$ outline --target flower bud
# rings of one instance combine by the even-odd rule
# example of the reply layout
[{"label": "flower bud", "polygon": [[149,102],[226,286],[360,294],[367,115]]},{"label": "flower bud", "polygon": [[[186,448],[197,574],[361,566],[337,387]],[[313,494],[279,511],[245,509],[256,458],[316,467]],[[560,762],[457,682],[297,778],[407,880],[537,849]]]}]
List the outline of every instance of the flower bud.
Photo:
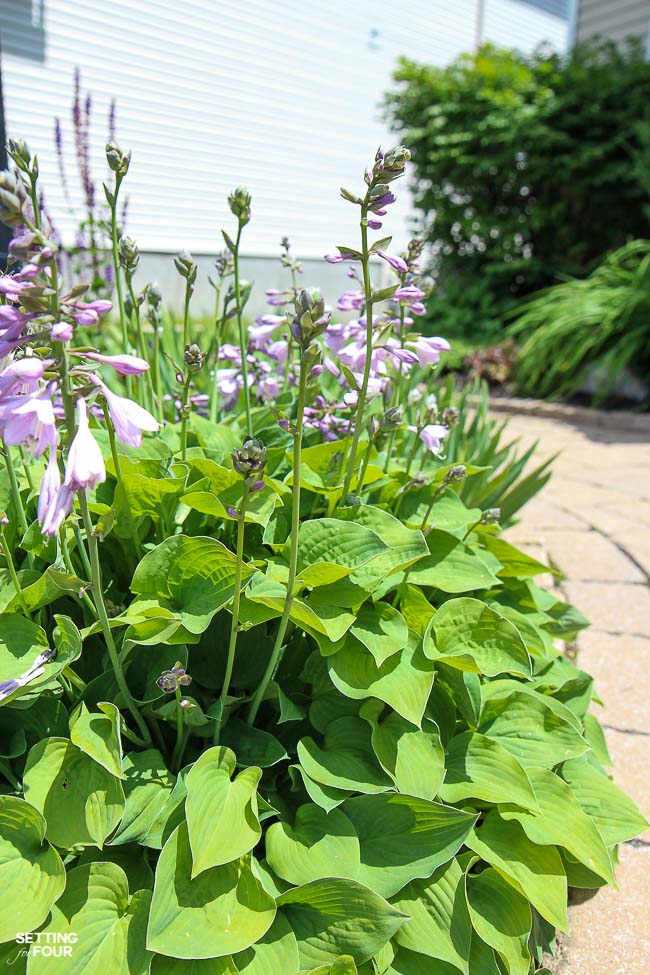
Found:
[{"label": "flower bud", "polygon": [[188,281],[189,285],[192,286],[196,279],[198,268],[191,255],[187,250],[182,250],[174,260],[174,264],[179,274]]},{"label": "flower bud", "polygon": [[460,414],[458,409],[454,407],[447,407],[442,414],[442,422],[449,427],[455,426],[458,422]]},{"label": "flower bud", "polygon": [[402,408],[398,406],[390,408],[386,411],[381,421],[381,427],[385,430],[392,430],[398,427],[402,421]]},{"label": "flower bud", "polygon": [[189,686],[192,679],[186,672],[180,661],[177,661],[172,669],[164,671],[156,681],[159,688],[166,693],[175,693],[178,688],[182,686]]},{"label": "flower bud", "polygon": [[465,465],[455,465],[449,469],[445,475],[444,480],[445,483],[449,483],[455,481],[459,481],[464,479],[467,473]]},{"label": "flower bud", "polygon": [[481,520],[481,524],[487,525],[499,522],[501,515],[501,511],[499,507],[486,509],[483,513]]},{"label": "flower bud", "polygon": [[409,150],[403,146],[399,146],[389,150],[384,153],[380,148],[376,155],[372,173],[374,181],[389,182],[404,174],[406,163],[411,159],[411,154]]},{"label": "flower bud", "polygon": [[228,201],[231,212],[237,217],[240,224],[244,225],[249,222],[251,215],[251,196],[248,190],[241,186],[234,189],[228,197]]},{"label": "flower bud", "polygon": [[295,301],[296,315],[290,325],[291,332],[295,340],[305,349],[319,335],[323,332],[329,323],[330,313],[326,311],[323,297],[318,289],[311,289],[310,291],[304,290],[298,292]]},{"label": "flower bud", "polygon": [[184,362],[190,372],[194,373],[200,371],[204,364],[206,354],[202,352],[200,348],[197,344],[193,343],[186,348],[184,354]]},{"label": "flower bud", "polygon": [[30,173],[31,154],[28,146],[24,140],[20,139],[17,140],[9,138],[7,142],[7,149],[8,153],[22,172]]},{"label": "flower bud", "polygon": [[25,190],[22,184],[16,177],[14,173],[8,170],[0,171],[0,220],[8,226],[15,227],[24,223],[23,212],[23,207],[26,200]]},{"label": "flower bud", "polygon": [[128,277],[132,276],[138,266],[139,260],[139,254],[136,242],[131,238],[127,236],[123,236],[120,240],[119,245],[119,258],[120,266],[124,268]]},{"label": "flower bud", "polygon": [[161,303],[163,295],[161,290],[157,283],[154,282],[147,285],[145,289],[145,297],[148,305],[152,308],[157,309]]},{"label": "flower bud", "polygon": [[131,156],[131,152],[124,153],[115,142],[110,142],[106,144],[106,155],[109,168],[119,176],[123,177],[127,172],[130,164]]},{"label": "flower bud", "polygon": [[266,465],[267,455],[266,449],[261,439],[247,437],[244,441],[242,447],[233,451],[231,457],[234,470],[245,478],[254,477],[258,481]]}]

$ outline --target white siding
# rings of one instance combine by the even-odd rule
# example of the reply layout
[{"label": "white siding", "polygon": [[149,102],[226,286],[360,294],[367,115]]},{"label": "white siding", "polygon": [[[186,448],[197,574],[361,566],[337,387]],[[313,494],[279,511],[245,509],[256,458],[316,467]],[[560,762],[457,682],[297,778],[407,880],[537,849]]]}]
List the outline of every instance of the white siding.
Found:
[{"label": "white siding", "polygon": [[610,0],[580,0],[578,9],[577,30],[577,42],[586,41],[595,36],[599,36],[619,42],[632,35],[639,37],[646,41],[650,25],[650,0],[618,0],[614,3]]},{"label": "white siding", "polygon": [[[358,188],[377,145],[393,142],[380,119],[378,107],[399,54],[442,65],[476,44],[478,0],[403,0],[400,4],[370,0],[332,0],[327,5],[289,0],[192,0],[46,0],[0,0],[5,104],[9,135],[24,137],[38,153],[49,204],[68,239],[74,224],[65,214],[53,146],[53,118],[63,115],[68,178],[75,177],[69,107],[75,66],[81,67],[83,85],[94,97],[93,166],[98,185],[106,172],[103,156],[108,105],[113,95],[118,101],[118,142],[134,151],[128,179],[129,211],[128,228],[143,250],[173,252],[183,245],[197,253],[212,253],[221,247],[219,227],[233,225],[224,200],[234,184],[246,184],[253,195],[253,219],[245,234],[245,252],[277,255],[279,238],[287,232],[302,257],[317,257],[354,234],[354,209],[337,197],[340,184]],[[563,48],[565,22],[520,0],[486,0],[484,37],[528,49],[547,37]],[[398,239],[406,233],[408,198],[403,189],[396,221]]]}]

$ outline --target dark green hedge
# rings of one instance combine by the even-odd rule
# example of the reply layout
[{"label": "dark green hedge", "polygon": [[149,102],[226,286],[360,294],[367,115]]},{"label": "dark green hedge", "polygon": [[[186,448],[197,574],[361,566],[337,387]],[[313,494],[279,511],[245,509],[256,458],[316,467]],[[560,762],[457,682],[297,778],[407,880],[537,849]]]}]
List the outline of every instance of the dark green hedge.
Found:
[{"label": "dark green hedge", "polygon": [[648,230],[650,65],[644,61],[641,47],[631,46],[622,52],[610,44],[576,50],[566,58],[542,48],[530,56],[486,46],[442,69],[402,59],[395,73],[395,89],[386,96],[387,117],[414,154],[416,204],[432,246],[441,287],[431,309],[438,329],[490,332],[509,308],[525,295],[555,282],[564,275],[584,276],[600,256],[631,238],[648,236]]}]

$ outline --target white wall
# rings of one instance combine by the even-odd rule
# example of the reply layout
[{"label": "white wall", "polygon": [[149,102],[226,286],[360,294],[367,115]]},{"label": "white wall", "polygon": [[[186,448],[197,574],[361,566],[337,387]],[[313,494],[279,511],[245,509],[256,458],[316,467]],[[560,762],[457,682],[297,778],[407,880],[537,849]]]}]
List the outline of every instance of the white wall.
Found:
[{"label": "white wall", "polygon": [[616,4],[608,0],[580,0],[578,8],[577,25],[577,42],[586,41],[595,36],[599,36],[620,42],[631,36],[640,37],[645,43],[650,29],[650,0],[617,0]]},{"label": "white wall", "polygon": [[[332,0],[327,4],[294,0],[91,0],[0,0],[5,104],[9,135],[24,137],[39,155],[48,202],[68,239],[75,221],[65,214],[53,147],[53,118],[63,114],[68,175],[75,178],[69,109],[75,65],[82,69],[83,86],[94,94],[93,166],[99,184],[105,172],[103,148],[110,97],[118,100],[118,141],[134,151],[128,180],[129,210],[128,229],[144,250],[174,252],[184,245],[196,253],[212,253],[221,247],[219,227],[233,225],[224,200],[235,183],[247,185],[253,196],[253,220],[246,232],[244,251],[250,254],[277,255],[279,238],[287,232],[302,257],[317,257],[354,235],[354,208],[338,199],[338,186],[360,187],[364,166],[371,161],[376,145],[393,143],[379,117],[378,106],[399,54],[442,65],[476,44],[479,0]],[[485,0],[484,38],[529,49],[546,37],[562,48],[566,40],[566,21],[522,0]],[[391,226],[403,241],[408,218],[408,197],[404,186]]]}]

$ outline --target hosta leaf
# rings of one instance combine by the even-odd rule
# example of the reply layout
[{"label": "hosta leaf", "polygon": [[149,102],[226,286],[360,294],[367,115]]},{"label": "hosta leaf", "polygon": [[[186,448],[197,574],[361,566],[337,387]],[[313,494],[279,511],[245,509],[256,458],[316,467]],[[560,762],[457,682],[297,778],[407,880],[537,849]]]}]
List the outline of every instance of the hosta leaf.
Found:
[{"label": "hosta leaf", "polygon": [[182,959],[167,957],[160,955],[153,955],[151,967],[151,975],[240,975],[232,957],[228,957],[201,959]]},{"label": "hosta leaf", "polygon": [[378,666],[391,656],[406,647],[408,642],[408,628],[402,614],[385,601],[375,603],[367,603],[363,606],[350,630],[351,634],[369,650]]},{"label": "hosta leaf", "polygon": [[[386,971],[385,975],[458,975],[459,969],[454,965],[438,960],[433,960],[430,956],[404,948],[400,948],[394,958],[390,966]],[[493,968],[488,975],[499,975]]]},{"label": "hosta leaf", "polygon": [[350,792],[321,784],[310,777],[300,765],[289,766],[289,771],[294,787],[298,780],[302,783],[310,799],[320,807],[327,812],[337,807],[349,796]]},{"label": "hosta leaf", "polygon": [[16,938],[16,932],[31,931],[39,927],[47,917],[52,906],[64,890],[66,882],[65,869],[57,851],[44,840],[46,823],[40,812],[23,799],[3,794],[0,798],[0,884],[5,908],[0,914],[0,943]]},{"label": "hosta leaf", "polygon": [[26,799],[43,814],[47,823],[46,837],[54,844],[66,849],[94,845],[101,847],[119,821],[124,808],[124,795],[120,781],[68,740],[61,738],[49,738],[35,745],[29,753],[24,774],[24,789]]},{"label": "hosta leaf", "polygon": [[360,866],[359,842],[354,827],[346,815],[337,809],[327,813],[316,805],[304,804],[297,811],[294,824],[279,822],[272,824],[265,835],[266,858],[272,869],[282,878],[292,884],[299,885],[326,877],[336,876],[353,879],[357,876]]},{"label": "hosta leaf", "polygon": [[585,758],[579,758],[564,763],[561,769],[561,776],[568,783],[574,796],[582,807],[594,821],[607,847],[635,838],[648,827],[648,823],[636,805],[614,782],[599,771]]},{"label": "hosta leaf", "polygon": [[611,858],[601,835],[593,821],[582,808],[568,784],[551,771],[539,768],[531,768],[528,772],[539,806],[540,814],[534,815],[502,808],[501,814],[505,820],[518,820],[530,840],[541,845],[551,844],[563,847],[588,868],[601,876],[611,884],[615,883]]},{"label": "hosta leaf", "polygon": [[359,838],[361,863],[358,879],[385,897],[391,897],[411,880],[429,877],[437,867],[451,859],[462,845],[476,821],[476,816],[446,805],[417,798],[391,793],[350,798],[343,803],[341,809],[351,821]]},{"label": "hosta leaf", "polygon": [[474,830],[466,842],[467,846],[493,867],[524,895],[546,920],[563,931],[567,931],[567,881],[561,858],[556,848],[551,845],[538,845],[530,841],[519,823],[504,820],[495,809],[487,815],[478,829]]},{"label": "hosta leaf", "polygon": [[66,890],[52,910],[51,919],[42,930],[44,934],[76,934],[77,938],[69,957],[51,957],[40,954],[31,956],[29,960],[30,975],[86,975],[90,972],[119,972],[125,975],[147,975],[151,956],[145,948],[145,936],[147,917],[151,895],[149,891],[140,890],[130,898],[126,875],[118,865],[107,862],[100,862],[74,868],[68,873]]},{"label": "hosta leaf", "polygon": [[497,951],[504,960],[510,975],[528,975],[531,960],[527,945],[532,923],[531,909],[526,898],[519,893],[492,867],[475,876],[467,875],[467,900],[472,924],[480,938]]},{"label": "hosta leaf", "polygon": [[149,847],[148,835],[157,818],[162,812],[171,794],[175,780],[173,775],[169,772],[161,755],[156,749],[149,749],[142,752],[128,753],[123,760],[125,805],[124,813],[117,830],[111,839],[111,845],[137,842]]},{"label": "hosta leaf", "polygon": [[528,576],[534,576],[544,573],[549,573],[553,571],[550,567],[540,562],[499,537],[485,533],[481,539],[482,543],[489,552],[496,556],[502,566],[498,573],[500,578],[509,578],[522,579]]},{"label": "hosta leaf", "polygon": [[527,676],[531,674],[530,659],[525,645],[515,626],[480,600],[467,597],[449,600],[440,607],[431,621],[423,642],[424,653],[433,660],[443,659],[452,666],[490,676],[506,673]]},{"label": "hosta leaf", "polygon": [[388,547],[384,553],[379,555],[368,565],[359,569],[351,575],[351,580],[361,587],[371,591],[383,580],[392,577],[396,585],[399,580],[399,573],[429,554],[427,543],[421,531],[408,528],[402,521],[383,509],[370,505],[360,504],[343,509],[340,517],[371,529],[378,534]]},{"label": "hosta leaf", "polygon": [[[33,668],[36,660],[48,647],[47,637],[42,628],[23,616],[4,613],[0,615],[0,671],[2,682],[18,681]],[[3,697],[0,703],[5,704],[13,698],[25,693],[29,689],[29,685],[24,687],[19,684]],[[40,670],[44,673],[49,665],[45,664]],[[29,682],[34,686],[36,678]],[[45,677],[45,682],[50,678]]]},{"label": "hosta leaf", "polygon": [[292,927],[298,942],[301,968],[308,969],[332,962],[340,955],[350,955],[358,965],[368,960],[390,939],[407,918],[371,889],[356,881],[340,878],[330,878],[315,881],[289,890],[278,898],[278,905]]},{"label": "hosta leaf", "polygon": [[449,963],[462,972],[467,973],[471,945],[472,929],[465,897],[465,875],[456,858],[437,869],[430,878],[411,881],[392,901],[396,907],[411,918],[397,932],[395,939],[400,946]]},{"label": "hosta leaf", "polygon": [[86,847],[79,858],[75,861],[75,866],[86,866],[92,863],[100,863],[109,862],[115,864],[123,870],[127,878],[130,891],[151,890],[154,877],[153,870],[145,858],[145,851],[138,845],[134,843],[120,846],[106,846],[101,850],[95,847]]},{"label": "hosta leaf", "polygon": [[308,776],[320,784],[341,790],[369,793],[379,793],[389,790],[392,786],[391,780],[383,771],[376,760],[371,743],[371,730],[362,719],[350,717],[343,717],[331,723],[328,727],[322,748],[310,737],[302,738],[298,744],[298,755],[301,765]]},{"label": "hosta leaf", "polygon": [[445,775],[444,754],[438,729],[434,722],[424,719],[422,730],[407,721],[395,712],[391,712],[384,720],[378,720],[382,710],[381,702],[369,701],[361,707],[361,716],[370,722],[372,727],[372,746],[381,765],[393,780],[398,791],[404,794],[426,799],[433,799],[437,794]]},{"label": "hosta leaf", "polygon": [[495,803],[509,802],[527,809],[537,810],[537,803],[531,783],[524,769],[513,755],[497,741],[476,733],[469,732],[453,737],[447,746],[445,762],[446,776],[440,791],[442,801],[454,803],[473,798]]},{"label": "hosta leaf", "polygon": [[[386,544],[374,531],[359,524],[331,518],[324,518],[304,522],[300,525],[298,548],[298,574],[304,585],[313,586],[326,585],[344,577],[386,550]],[[285,554],[288,556],[288,547]]]},{"label": "hosta leaf", "polygon": [[424,656],[420,645],[412,642],[399,652],[394,654],[378,667],[372,654],[353,637],[349,637],[341,650],[327,659],[328,670],[333,684],[344,694],[356,700],[363,700],[373,697],[385,702],[406,719],[419,727],[434,679],[434,665]]},{"label": "hosta leaf", "polygon": [[[275,612],[268,614],[268,619],[274,615],[281,616],[286,602],[287,593],[286,585],[271,576],[260,572],[256,572],[247,591],[247,601],[260,604]],[[326,624],[314,610],[309,603],[297,598],[293,600],[291,612],[291,619],[299,625],[329,636],[329,628]]]},{"label": "hosta leaf", "polygon": [[[185,627],[192,633],[198,634],[205,630],[215,613],[228,604],[233,597],[236,567],[236,557],[221,542],[209,537],[189,537],[182,535],[174,535],[166,539],[142,559],[135,571],[131,585],[132,592],[145,599],[157,599],[162,606],[179,614]],[[246,583],[254,570],[245,564],[241,583]]]},{"label": "hosta leaf", "polygon": [[120,733],[120,714],[115,704],[104,702],[98,703],[99,713],[89,711],[83,703],[79,712],[71,721],[70,726],[71,742],[101,765],[109,772],[119,778],[123,778],[122,763],[122,747]]},{"label": "hosta leaf", "polygon": [[560,715],[546,697],[529,692],[514,691],[505,697],[490,700],[484,705],[479,728],[481,733],[497,741],[517,758],[526,769],[534,767],[551,768],[567,759],[582,755],[588,748],[586,741],[572,723]]},{"label": "hosta leaf", "polygon": [[267,732],[249,725],[237,718],[231,718],[223,729],[220,741],[235,752],[238,765],[247,767],[256,766],[263,768],[268,768],[287,758],[287,753],[284,747],[275,736]]},{"label": "hosta leaf", "polygon": [[159,953],[185,959],[226,956],[246,949],[259,940],[271,926],[276,912],[275,902],[252,873],[248,859],[238,860],[206,870],[196,878],[191,877],[192,861],[187,826],[183,822],[171,835],[163,848],[157,865],[147,938],[148,948]]},{"label": "hosta leaf", "polygon": [[434,528],[430,533],[427,540],[430,555],[417,563],[409,574],[409,583],[434,587],[448,593],[461,593],[479,589],[486,589],[499,584],[499,580],[490,570],[477,554],[454,535]]},{"label": "hosta leaf", "polygon": [[292,929],[286,918],[278,914],[269,930],[255,945],[243,952],[237,954],[233,959],[236,965],[236,972],[240,975],[286,975],[299,970],[299,964],[298,945]]},{"label": "hosta leaf", "polygon": [[203,752],[191,768],[187,777],[186,817],[192,856],[192,878],[205,870],[240,858],[251,850],[259,840],[262,832],[258,816],[256,789],[262,774],[261,769],[253,767],[245,769],[233,778],[236,762],[235,754],[227,747],[213,747]]}]

